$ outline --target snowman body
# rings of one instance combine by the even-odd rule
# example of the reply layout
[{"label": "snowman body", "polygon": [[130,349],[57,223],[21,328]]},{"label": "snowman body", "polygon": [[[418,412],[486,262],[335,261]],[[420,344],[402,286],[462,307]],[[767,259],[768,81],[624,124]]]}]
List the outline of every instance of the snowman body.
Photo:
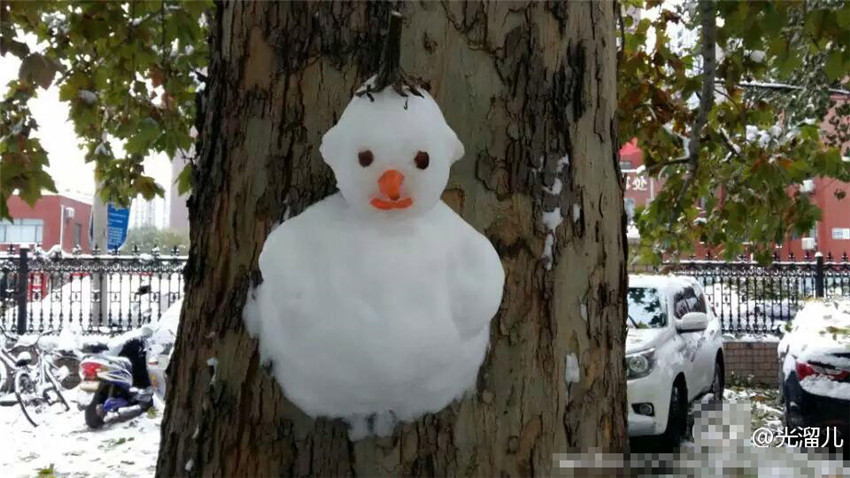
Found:
[{"label": "snowman body", "polygon": [[[404,105],[388,93],[380,93],[375,105],[356,98],[323,143],[322,153],[334,169],[341,190],[278,226],[268,237],[258,262],[264,281],[254,292],[254,301],[244,315],[249,331],[258,338],[261,356],[272,363],[272,371],[288,399],[310,416],[340,417],[352,424],[352,439],[371,433],[388,434],[396,420],[412,420],[425,413],[438,411],[473,387],[488,344],[490,323],[501,302],[504,274],[498,255],[486,239],[439,199],[452,162],[464,152],[430,96]],[[399,135],[353,140],[363,125],[370,125],[368,113],[376,108]],[[424,126],[433,136],[410,141],[407,125]],[[370,161],[363,161],[364,151],[369,151]],[[428,164],[422,169],[425,149]],[[366,114],[349,114],[365,108]],[[352,164],[335,162],[342,157]],[[365,426],[366,421],[385,425]]]}]

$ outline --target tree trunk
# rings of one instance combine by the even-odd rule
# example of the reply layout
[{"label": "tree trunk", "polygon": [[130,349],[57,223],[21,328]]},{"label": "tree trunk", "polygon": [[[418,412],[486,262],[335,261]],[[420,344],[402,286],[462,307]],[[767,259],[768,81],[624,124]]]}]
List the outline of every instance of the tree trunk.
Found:
[{"label": "tree trunk", "polygon": [[334,191],[334,178],[317,151],[322,135],[332,126],[358,86],[377,70],[390,3],[227,3],[218,6],[211,24],[211,65],[194,192],[189,202],[192,246],[186,273],[187,294],[169,381],[169,392],[158,464],[158,476],[197,475],[235,476],[438,475],[480,476],[550,474],[554,455],[576,447],[621,450],[625,447],[626,401],[624,369],[625,251],[623,196],[617,162],[614,8],[610,2],[549,2],[403,2],[402,67],[412,76],[427,80],[449,123],[466,147],[466,157],[454,165],[444,200],[495,244],[507,275],[502,307],[492,323],[490,347],[475,390],[440,412],[397,427],[392,437],[349,442],[346,425],[337,420],[310,419],[285,399],[279,386],[259,364],[256,343],[243,328],[241,313],[250,286],[260,279],[256,261],[272,227]]}]

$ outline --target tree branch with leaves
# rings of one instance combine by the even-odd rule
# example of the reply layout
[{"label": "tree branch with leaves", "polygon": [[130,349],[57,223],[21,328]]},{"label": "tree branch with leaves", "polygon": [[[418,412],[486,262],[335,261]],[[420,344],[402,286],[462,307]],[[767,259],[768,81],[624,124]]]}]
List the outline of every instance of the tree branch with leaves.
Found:
[{"label": "tree branch with leaves", "polygon": [[[171,159],[180,151],[190,151],[193,140],[191,129],[195,115],[195,97],[201,85],[195,72],[204,68],[208,60],[204,14],[212,6],[209,1],[177,2],[164,0],[157,2],[5,2],[0,5],[0,54],[17,56],[21,62],[18,78],[8,84],[0,119],[0,218],[9,218],[5,200],[15,192],[32,205],[44,190],[55,191],[56,187],[47,172],[48,157],[34,133],[39,129],[27,105],[42,90],[58,87],[60,100],[68,104],[75,132],[86,151],[86,162],[93,162],[101,199],[126,207],[137,194],[149,200],[165,190],[144,172],[143,160],[151,154],[164,153]],[[112,144],[121,145],[124,154],[117,154]],[[189,184],[184,173],[181,190]]]}]

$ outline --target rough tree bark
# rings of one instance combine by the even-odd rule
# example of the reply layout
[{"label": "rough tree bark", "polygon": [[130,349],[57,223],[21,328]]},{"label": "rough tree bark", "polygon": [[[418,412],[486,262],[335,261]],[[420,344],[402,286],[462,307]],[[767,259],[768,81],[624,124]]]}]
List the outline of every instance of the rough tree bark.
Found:
[{"label": "rough tree bark", "polygon": [[[491,345],[474,392],[440,412],[398,427],[393,437],[349,443],[343,422],[307,417],[286,400],[277,384],[259,364],[256,343],[245,332],[240,314],[252,281],[258,280],[257,259],[272,227],[334,191],[334,179],[318,153],[321,135],[330,128],[362,81],[376,70],[391,3],[227,3],[218,5],[211,26],[211,65],[195,187],[190,203],[192,249],[186,273],[187,293],[171,374],[157,475],[263,476],[268,475],[451,475],[480,476],[550,474],[554,455],[575,447],[625,448],[626,405],[624,369],[625,249],[623,199],[617,165],[614,7],[606,2],[493,2],[402,3],[406,21],[402,37],[402,66],[411,76],[427,79],[448,120],[466,146],[467,156],[455,165],[444,199],[496,245],[507,274],[503,304],[492,324]],[[573,354],[581,371],[576,378],[564,360]],[[559,215],[564,220],[551,232],[547,227]]]}]

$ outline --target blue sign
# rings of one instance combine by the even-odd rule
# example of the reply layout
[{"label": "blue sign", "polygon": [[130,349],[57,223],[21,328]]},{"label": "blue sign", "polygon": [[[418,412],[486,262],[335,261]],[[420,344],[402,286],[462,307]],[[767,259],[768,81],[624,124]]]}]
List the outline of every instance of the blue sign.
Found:
[{"label": "blue sign", "polygon": [[120,248],[126,240],[129,221],[130,208],[116,208],[110,202],[107,206],[107,247],[110,251]]}]

